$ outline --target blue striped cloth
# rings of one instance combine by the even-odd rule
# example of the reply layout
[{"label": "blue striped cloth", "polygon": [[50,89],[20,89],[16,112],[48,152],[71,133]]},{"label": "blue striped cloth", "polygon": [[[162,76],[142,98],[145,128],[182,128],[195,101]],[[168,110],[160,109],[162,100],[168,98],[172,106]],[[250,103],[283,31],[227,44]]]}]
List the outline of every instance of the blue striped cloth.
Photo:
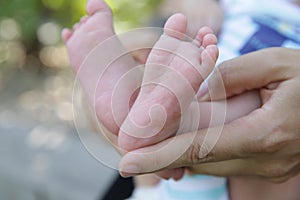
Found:
[{"label": "blue striped cloth", "polygon": [[223,0],[222,3],[226,12],[226,16],[219,39],[219,44],[220,56],[218,62],[221,62],[228,59],[236,57],[242,54],[261,49],[271,47],[285,47],[300,49],[300,8],[291,3],[287,0]]}]

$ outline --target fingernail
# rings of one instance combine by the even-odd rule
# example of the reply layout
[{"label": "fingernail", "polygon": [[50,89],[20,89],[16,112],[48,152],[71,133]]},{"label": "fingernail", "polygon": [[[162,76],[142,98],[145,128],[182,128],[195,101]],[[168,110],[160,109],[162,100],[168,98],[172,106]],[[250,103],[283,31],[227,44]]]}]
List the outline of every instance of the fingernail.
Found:
[{"label": "fingernail", "polygon": [[206,83],[207,82],[203,82],[201,85],[199,90],[197,94],[197,97],[201,99],[206,96],[208,95],[208,87]]},{"label": "fingernail", "polygon": [[120,175],[125,178],[130,177],[136,175],[140,173],[140,168],[136,165],[128,165],[124,166],[121,170],[120,168]]}]

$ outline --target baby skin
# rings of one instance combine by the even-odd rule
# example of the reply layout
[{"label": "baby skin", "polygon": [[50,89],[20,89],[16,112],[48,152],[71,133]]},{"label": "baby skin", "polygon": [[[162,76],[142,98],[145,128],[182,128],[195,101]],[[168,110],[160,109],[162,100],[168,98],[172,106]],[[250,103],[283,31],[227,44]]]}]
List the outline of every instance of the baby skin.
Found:
[{"label": "baby skin", "polygon": [[[216,46],[217,40],[216,36],[212,34],[212,30],[206,27],[200,29],[195,39],[191,41],[186,40],[187,21],[184,15],[176,14],[169,18],[164,27],[164,33],[156,43],[150,53],[145,65],[145,71],[141,88],[137,98],[120,129],[118,137],[118,142],[119,146],[126,150],[131,150],[153,144],[161,141],[176,133],[178,129],[183,115],[188,109],[200,86],[203,81],[213,69],[218,55],[218,50]],[[198,129],[197,125],[194,130]]]},{"label": "baby skin", "polygon": [[[137,66],[133,59],[126,51],[119,40],[115,35],[113,27],[113,19],[111,10],[103,0],[89,0],[86,7],[88,16],[82,18],[80,22],[74,25],[73,31],[65,28],[62,33],[62,37],[67,48],[70,59],[71,65],[78,78],[90,104],[92,105],[100,124],[104,126],[108,131],[117,135],[119,128],[127,115],[129,110],[129,105],[133,104],[131,101],[135,99],[134,95],[136,94],[135,90],[141,85],[143,75],[140,70],[135,70],[135,72],[130,74],[130,70]],[[120,85],[119,82],[123,76],[129,72],[128,81],[123,81]],[[112,106],[112,103],[117,106]]]},{"label": "baby skin", "polygon": [[[132,70],[138,65],[128,53],[114,33],[111,10],[103,0],[89,0],[87,4],[87,17],[83,17],[79,23],[74,26],[73,30],[65,29],[62,34],[63,39],[67,47],[72,66],[90,102],[94,106],[99,122],[108,130],[118,136],[118,144],[123,150],[127,151],[157,143],[175,134],[181,124],[181,117],[193,109],[193,99],[200,85],[214,67],[218,54],[216,44],[217,40],[208,27],[200,29],[195,39],[189,42],[185,36],[187,22],[183,15],[177,14],[168,19],[164,33],[153,48],[146,63],[144,73],[140,70]],[[230,99],[225,102],[197,102],[197,108],[202,116],[198,127],[188,127],[177,132],[182,133],[209,126],[211,115],[211,105],[221,106],[226,104],[227,108],[225,119],[226,123],[243,116],[260,106],[260,98],[256,92],[252,92]],[[267,182],[263,186],[254,181],[245,183],[244,180],[232,179],[231,184],[232,198],[240,199],[238,194],[254,199],[253,194],[259,194],[255,192],[267,187]],[[259,186],[252,191],[249,190],[247,183]],[[263,192],[267,195],[274,193],[273,184],[269,192]],[[129,74],[127,78],[123,80],[124,74]],[[135,91],[141,86],[139,94]],[[287,185],[282,188],[292,188]],[[217,119],[215,125],[220,124]],[[245,191],[240,193],[237,191]]]},{"label": "baby skin", "polygon": [[[110,9],[103,0],[90,0],[87,4],[88,17],[83,17],[80,22],[73,27],[73,31],[66,29],[61,33],[69,54],[72,66],[83,88],[94,107],[99,121],[111,132],[118,135],[118,143],[121,148],[127,151],[159,142],[174,134],[178,128],[182,113],[188,109],[203,80],[208,76],[215,64],[218,54],[218,50],[216,46],[217,40],[211,29],[205,27],[200,29],[195,39],[188,42],[185,35],[187,24],[186,18],[180,14],[176,14],[169,18],[165,26],[164,33],[153,48],[146,63],[144,76],[139,69],[128,77],[130,78],[120,84],[120,80],[137,65],[131,56],[127,54],[120,41],[114,35],[112,13]],[[115,99],[116,91],[120,91],[122,95]],[[135,91],[141,85],[140,91],[137,97]],[[131,109],[129,114],[129,106]]]}]

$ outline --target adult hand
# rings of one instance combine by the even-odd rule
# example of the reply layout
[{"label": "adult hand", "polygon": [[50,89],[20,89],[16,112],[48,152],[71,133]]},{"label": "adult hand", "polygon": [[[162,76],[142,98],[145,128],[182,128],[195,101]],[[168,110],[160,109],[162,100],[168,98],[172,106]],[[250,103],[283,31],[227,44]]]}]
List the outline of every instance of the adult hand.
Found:
[{"label": "adult hand", "polygon": [[[200,130],[197,134],[191,133],[179,135],[152,146],[136,150],[126,154],[120,162],[120,171],[125,176],[146,173],[156,172],[166,169],[177,169],[161,173],[163,177],[171,177],[173,173],[181,174],[182,170],[178,173],[178,169],[185,167],[194,173],[222,176],[258,176],[276,182],[285,181],[299,173],[300,169],[300,51],[286,48],[270,48],[248,54],[222,63],[209,79],[208,82],[210,95],[214,97],[213,101],[225,98],[219,95],[220,90],[225,87],[227,98],[237,95],[249,90],[258,89],[263,103],[262,107],[247,115],[221,127]],[[208,129],[210,135],[219,137],[216,143],[212,139],[205,140],[205,136]],[[187,149],[180,148],[191,142]],[[209,95],[204,95],[204,99],[209,99]],[[222,80],[218,78],[221,74]]]}]

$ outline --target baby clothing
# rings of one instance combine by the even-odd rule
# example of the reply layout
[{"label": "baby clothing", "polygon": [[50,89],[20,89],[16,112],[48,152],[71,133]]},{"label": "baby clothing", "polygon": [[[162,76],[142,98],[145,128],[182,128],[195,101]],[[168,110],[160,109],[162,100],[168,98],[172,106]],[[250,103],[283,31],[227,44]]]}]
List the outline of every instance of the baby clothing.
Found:
[{"label": "baby clothing", "polygon": [[300,48],[300,7],[293,4],[289,1],[285,0],[222,0],[221,2],[226,16],[219,39],[219,44],[220,56],[218,62],[221,62],[228,59],[233,58],[246,53],[257,50],[270,47],[275,47]]},{"label": "baby clothing", "polygon": [[227,181],[225,178],[221,178],[212,176],[200,175],[185,175],[182,179],[178,181],[170,180],[166,181],[162,180],[158,187],[159,191],[158,193],[160,197],[159,199],[166,200],[178,200],[176,199],[183,200],[228,200]]}]

